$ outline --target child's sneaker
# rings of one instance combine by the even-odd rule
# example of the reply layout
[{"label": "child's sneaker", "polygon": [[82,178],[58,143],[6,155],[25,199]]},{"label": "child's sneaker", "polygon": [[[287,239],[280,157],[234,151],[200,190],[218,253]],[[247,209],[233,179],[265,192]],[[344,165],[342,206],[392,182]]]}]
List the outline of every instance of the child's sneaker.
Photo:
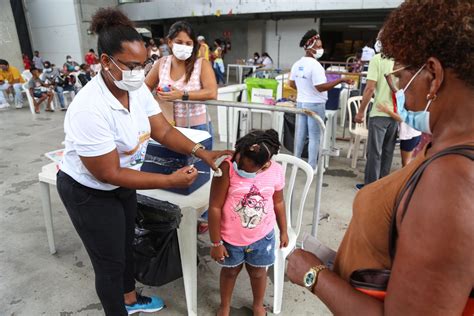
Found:
[{"label": "child's sneaker", "polygon": [[357,191],[361,190],[365,185],[366,184],[356,184],[355,187]]},{"label": "child's sneaker", "polygon": [[140,294],[137,293],[137,301],[135,304],[131,305],[125,305],[128,315],[141,312],[150,313],[159,311],[165,307],[163,300],[160,298],[155,296],[151,297],[144,296]]}]

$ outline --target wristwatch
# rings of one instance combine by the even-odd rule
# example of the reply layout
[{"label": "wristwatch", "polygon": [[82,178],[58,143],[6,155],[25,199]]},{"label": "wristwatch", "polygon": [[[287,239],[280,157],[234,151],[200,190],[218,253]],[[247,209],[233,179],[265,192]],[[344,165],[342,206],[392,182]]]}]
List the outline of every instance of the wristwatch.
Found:
[{"label": "wristwatch", "polygon": [[312,292],[317,283],[318,277],[320,272],[329,268],[322,264],[311,268],[310,269],[304,276],[303,278],[303,282],[304,286]]},{"label": "wristwatch", "polygon": [[187,90],[184,90],[183,93],[182,100],[186,101],[189,100],[189,94]]},{"label": "wristwatch", "polygon": [[201,145],[203,144],[197,143],[196,143],[191,152],[191,155],[195,158],[197,158],[196,153],[199,149],[201,149],[205,150],[205,146]]}]

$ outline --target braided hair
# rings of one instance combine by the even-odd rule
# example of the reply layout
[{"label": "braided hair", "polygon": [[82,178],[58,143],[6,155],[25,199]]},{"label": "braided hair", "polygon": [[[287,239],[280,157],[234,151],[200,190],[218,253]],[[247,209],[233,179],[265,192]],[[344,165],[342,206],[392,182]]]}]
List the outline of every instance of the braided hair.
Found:
[{"label": "braided hair", "polygon": [[238,154],[251,160],[258,166],[262,166],[272,158],[272,156],[278,154],[281,145],[279,141],[278,133],[273,129],[267,130],[256,130],[252,131],[240,139],[236,142],[234,158]]}]

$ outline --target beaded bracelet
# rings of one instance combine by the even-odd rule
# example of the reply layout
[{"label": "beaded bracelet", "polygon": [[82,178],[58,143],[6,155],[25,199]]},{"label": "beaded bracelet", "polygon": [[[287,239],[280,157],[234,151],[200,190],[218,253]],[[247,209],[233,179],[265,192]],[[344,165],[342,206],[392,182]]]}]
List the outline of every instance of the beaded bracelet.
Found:
[{"label": "beaded bracelet", "polygon": [[211,243],[211,247],[215,248],[220,246],[223,245],[223,241],[221,239],[220,241],[215,243]]}]

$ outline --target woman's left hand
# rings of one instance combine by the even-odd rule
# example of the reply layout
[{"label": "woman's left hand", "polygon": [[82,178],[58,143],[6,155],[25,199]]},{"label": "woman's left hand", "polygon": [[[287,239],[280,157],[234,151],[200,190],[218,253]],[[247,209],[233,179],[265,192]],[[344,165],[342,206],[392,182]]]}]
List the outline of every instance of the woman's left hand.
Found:
[{"label": "woman's left hand", "polygon": [[171,87],[171,91],[167,92],[162,91],[158,91],[156,92],[159,98],[160,99],[164,101],[171,101],[181,99],[183,96],[183,91],[177,89],[173,87]]},{"label": "woman's left hand", "polygon": [[214,151],[200,150],[196,152],[197,156],[200,158],[207,164],[215,171],[217,171],[218,167],[219,166],[216,166],[215,162],[219,157],[230,155],[231,157],[234,153],[234,151],[230,150]]},{"label": "woman's left hand", "polygon": [[301,249],[296,249],[288,258],[287,275],[290,281],[301,286],[304,286],[303,280],[306,273],[313,267],[322,264],[321,260],[320,260],[313,254],[309,252],[305,251]]}]

